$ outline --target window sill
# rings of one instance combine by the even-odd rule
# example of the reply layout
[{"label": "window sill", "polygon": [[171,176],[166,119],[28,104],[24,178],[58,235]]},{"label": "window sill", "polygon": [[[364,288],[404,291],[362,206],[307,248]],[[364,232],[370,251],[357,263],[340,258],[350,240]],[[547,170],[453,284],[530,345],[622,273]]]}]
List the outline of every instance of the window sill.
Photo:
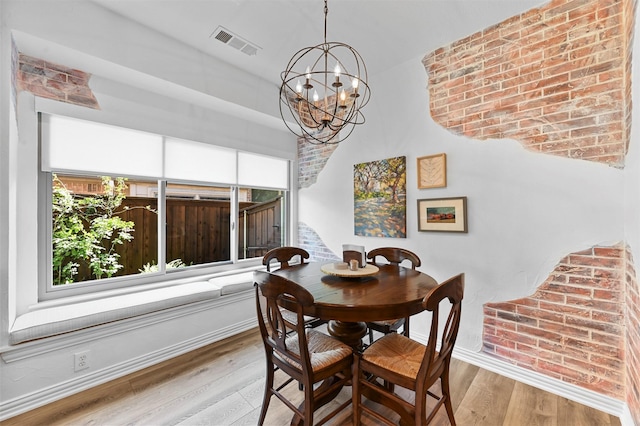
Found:
[{"label": "window sill", "polygon": [[18,317],[9,331],[9,345],[15,345],[34,340],[58,335],[116,321],[143,315],[176,307],[214,299],[241,292],[247,291],[253,287],[253,270],[245,271],[232,273],[196,281],[131,293],[104,297],[99,299],[39,308],[26,313]]}]

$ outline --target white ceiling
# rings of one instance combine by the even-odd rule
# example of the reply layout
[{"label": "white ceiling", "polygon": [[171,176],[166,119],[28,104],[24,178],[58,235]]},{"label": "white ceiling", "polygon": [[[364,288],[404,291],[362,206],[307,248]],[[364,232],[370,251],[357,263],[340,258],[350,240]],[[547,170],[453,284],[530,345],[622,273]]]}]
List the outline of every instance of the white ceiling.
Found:
[{"label": "white ceiling", "polygon": [[[280,75],[295,52],[302,48],[323,43],[324,19],[324,0],[92,0],[104,7],[183,42],[208,54],[260,75],[278,85]],[[328,0],[327,42],[338,41],[351,45],[363,56],[370,76],[409,60],[418,59],[435,49],[543,4],[540,0]],[[249,56],[211,37],[219,25],[260,47],[256,56]]]}]

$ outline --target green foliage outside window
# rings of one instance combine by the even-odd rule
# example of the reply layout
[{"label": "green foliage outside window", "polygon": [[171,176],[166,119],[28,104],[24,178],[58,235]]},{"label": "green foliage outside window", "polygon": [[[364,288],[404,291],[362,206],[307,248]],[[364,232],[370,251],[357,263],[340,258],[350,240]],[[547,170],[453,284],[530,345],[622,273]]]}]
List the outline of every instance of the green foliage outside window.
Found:
[{"label": "green foliage outside window", "polygon": [[53,248],[53,285],[73,283],[77,279],[80,265],[87,265],[93,279],[112,277],[123,267],[119,261],[120,256],[115,250],[116,246],[133,240],[134,222],[124,220],[117,215],[128,208],[121,207],[127,187],[125,178],[117,178],[113,180],[109,177],[102,177],[102,193],[94,196],[76,195],[69,191],[61,180],[54,173],[53,178],[53,200],[52,204],[53,220],[52,238]]},{"label": "green foliage outside window", "polygon": [[[144,264],[143,268],[139,269],[139,273],[148,273],[159,272],[159,267],[154,261]],[[181,259],[175,259],[166,263],[166,270],[179,268],[183,268],[187,266]]]}]

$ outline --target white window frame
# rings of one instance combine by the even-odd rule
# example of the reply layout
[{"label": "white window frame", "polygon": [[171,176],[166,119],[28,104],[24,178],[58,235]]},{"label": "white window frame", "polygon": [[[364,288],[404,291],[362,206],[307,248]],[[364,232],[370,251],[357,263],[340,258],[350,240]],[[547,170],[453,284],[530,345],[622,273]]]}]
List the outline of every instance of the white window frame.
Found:
[{"label": "white window frame", "polygon": [[[160,268],[158,273],[109,278],[53,287],[52,282],[51,267],[52,261],[51,238],[51,193],[52,173],[65,173],[65,170],[42,171],[38,172],[38,205],[42,202],[47,204],[38,208],[38,218],[40,229],[46,232],[38,232],[38,301],[44,301],[79,295],[95,294],[104,291],[124,288],[128,291],[140,290],[144,286],[159,286],[175,284],[176,280],[182,281],[214,273],[255,266],[261,264],[261,258],[238,259],[238,249],[239,245],[237,224],[238,204],[238,189],[248,185],[221,183],[217,185],[231,187],[231,202],[230,232],[232,236],[230,246],[230,260],[213,264],[196,265],[181,271],[173,270],[168,273],[164,270],[166,245],[166,235],[164,227],[166,212],[159,198],[158,209],[158,264]],[[289,159],[253,152],[236,150],[225,148],[235,151],[237,159],[244,155],[249,156],[260,156],[277,161],[285,160],[287,164],[287,188],[263,187],[254,184],[250,188],[283,190],[285,196],[283,202],[283,221],[285,225],[283,231],[283,244],[289,244],[291,236],[289,231],[292,227],[292,208],[295,204],[292,198],[296,195],[292,192],[293,172],[296,163]],[[182,181],[174,178],[159,180],[158,195],[164,197],[167,181],[173,183],[185,183],[207,185],[215,185],[213,182]],[[82,174],[103,174],[106,172],[81,171]],[[163,136],[164,140],[176,140]],[[191,143],[199,143],[196,141],[187,141]]]}]

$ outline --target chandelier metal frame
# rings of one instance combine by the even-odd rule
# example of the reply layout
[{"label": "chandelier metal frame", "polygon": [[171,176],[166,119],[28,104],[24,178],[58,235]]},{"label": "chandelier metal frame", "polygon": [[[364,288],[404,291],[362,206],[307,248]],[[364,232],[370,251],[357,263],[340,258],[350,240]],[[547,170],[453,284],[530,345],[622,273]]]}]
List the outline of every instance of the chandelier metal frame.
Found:
[{"label": "chandelier metal frame", "polygon": [[[345,140],[353,131],[356,125],[364,124],[365,120],[361,110],[368,102],[370,98],[367,70],[361,55],[352,47],[347,44],[339,42],[327,42],[327,25],[328,5],[324,0],[324,42],[315,46],[303,48],[296,52],[281,75],[280,100],[280,113],[286,126],[295,134],[314,144],[334,144]],[[292,129],[291,122],[298,124]]]}]

